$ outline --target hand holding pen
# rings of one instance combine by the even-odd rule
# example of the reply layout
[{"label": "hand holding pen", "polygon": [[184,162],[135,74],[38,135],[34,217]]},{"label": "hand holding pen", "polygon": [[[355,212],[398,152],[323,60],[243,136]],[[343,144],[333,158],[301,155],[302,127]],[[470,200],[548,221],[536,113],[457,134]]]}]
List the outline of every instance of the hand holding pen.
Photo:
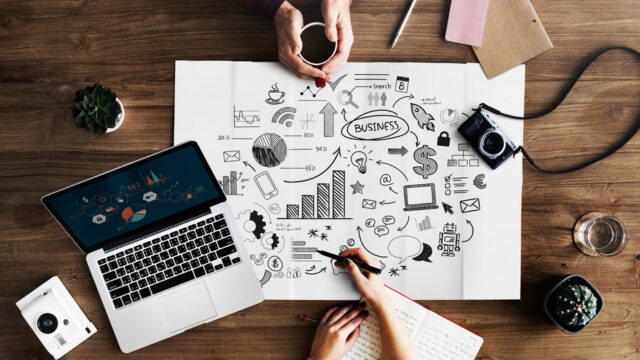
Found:
[{"label": "hand holding pen", "polygon": [[380,268],[380,262],[367,252],[360,248],[351,248],[341,252],[339,256],[347,259],[335,262],[335,266],[348,269],[352,276],[356,286],[362,295],[376,308],[385,305],[389,300],[383,281],[382,276],[366,271],[363,273],[353,260],[356,259],[374,268]]}]

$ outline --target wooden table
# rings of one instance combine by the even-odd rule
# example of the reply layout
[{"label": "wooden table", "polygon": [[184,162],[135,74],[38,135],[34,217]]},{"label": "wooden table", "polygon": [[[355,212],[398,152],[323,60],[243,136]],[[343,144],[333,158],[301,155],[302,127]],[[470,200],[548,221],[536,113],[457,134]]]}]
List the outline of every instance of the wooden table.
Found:
[{"label": "wooden table", "polygon": [[[67,359],[125,358],[300,359],[308,353],[315,326],[295,320],[299,312],[317,317],[335,301],[266,301],[260,305],[128,355],[121,355],[81,253],[39,202],[41,195],[172,145],[175,59],[277,60],[274,27],[271,21],[249,14],[233,1],[194,0],[116,1],[90,1],[0,0],[0,359],[47,358],[46,352],[24,321],[13,303],[47,279],[57,273],[99,332],[68,355]],[[522,257],[522,301],[428,301],[428,306],[485,337],[479,359],[636,359],[640,357],[640,199],[640,135],[623,149],[604,162],[573,175],[543,175],[524,165]],[[551,116],[525,124],[525,144],[538,163],[552,169],[576,163],[599,154],[631,127],[640,110],[640,65],[629,55],[614,53],[599,61],[586,75],[561,108]],[[625,45],[640,49],[640,7],[637,0],[534,0],[534,5],[555,47],[526,64],[526,111],[530,113],[545,108],[565,86],[586,56],[607,45]],[[470,47],[444,42],[448,1],[419,0],[395,50],[386,48],[405,9],[405,1],[359,0],[351,7],[356,40],[350,60],[358,61],[476,62]],[[546,288],[559,276],[578,272],[591,280],[605,295],[604,312],[578,336],[563,335],[544,315],[540,301]],[[112,88],[124,102],[127,114],[124,126],[114,134],[99,137],[75,126],[69,109],[76,90],[96,81]],[[632,239],[625,251],[612,259],[583,256],[573,245],[571,234],[573,223],[581,214],[594,210],[617,214],[628,226]],[[308,20],[320,18],[317,4],[307,1],[300,6]]]}]

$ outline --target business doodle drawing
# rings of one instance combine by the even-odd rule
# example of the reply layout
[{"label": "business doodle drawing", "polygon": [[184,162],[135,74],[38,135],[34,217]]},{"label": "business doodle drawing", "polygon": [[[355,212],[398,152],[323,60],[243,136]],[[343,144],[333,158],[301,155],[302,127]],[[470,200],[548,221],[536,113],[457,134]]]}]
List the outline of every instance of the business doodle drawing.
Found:
[{"label": "business doodle drawing", "polygon": [[[350,65],[332,74],[327,86],[319,90],[312,81],[300,80],[283,71],[261,71],[274,65],[241,65],[250,70],[245,77],[239,69],[226,79],[234,92],[223,102],[216,99],[227,95],[221,90],[212,91],[212,104],[202,104],[202,110],[214,105],[222,111],[209,111],[204,130],[190,123],[180,123],[182,137],[189,136],[205,144],[205,154],[231,206],[249,256],[267,298],[293,299],[332,298],[327,292],[335,291],[344,299],[354,292],[348,271],[316,252],[322,250],[336,254],[348,248],[360,248],[379,261],[385,283],[414,297],[453,299],[463,298],[463,270],[473,251],[484,246],[493,250],[490,255],[483,255],[483,262],[500,263],[501,252],[496,250],[491,234],[498,232],[519,233],[519,228],[504,230],[495,224],[500,218],[496,211],[509,212],[508,201],[521,198],[519,192],[501,195],[504,184],[497,172],[488,168],[474,148],[458,134],[457,127],[467,118],[461,114],[471,112],[464,90],[463,65],[450,64],[432,69],[429,64],[420,64],[428,72],[402,65],[370,68],[363,64]],[[209,78],[192,91],[205,88],[213,79]],[[507,252],[519,254],[519,248]],[[226,81],[215,86],[227,87]]]},{"label": "business doodle drawing", "polygon": [[[244,188],[255,185],[258,197],[234,197],[230,200],[245,235],[246,242],[264,287],[268,287],[280,280],[303,279],[308,276],[329,276],[341,272],[315,251],[321,249],[336,253],[345,248],[360,246],[377,258],[388,259],[388,276],[401,277],[403,266],[415,262],[408,272],[449,260],[461,251],[463,244],[458,231],[468,220],[463,215],[481,211],[478,190],[485,186],[487,174],[462,172],[466,176],[455,176],[458,167],[475,166],[476,157],[466,143],[457,143],[442,124],[456,121],[457,109],[432,105],[418,94],[407,96],[410,78],[401,74],[340,74],[333,86],[318,90],[311,83],[301,87],[299,100],[285,101],[284,81],[272,80],[265,107],[263,98],[243,99],[244,105],[261,111],[242,112],[234,107],[234,128],[242,128],[242,134],[254,142],[236,142],[233,150],[219,149],[231,175],[222,181],[227,195],[239,195],[238,175],[250,172],[255,181]],[[438,199],[446,197],[449,202],[459,202],[461,211],[452,213],[449,204],[443,213]],[[356,237],[342,236],[346,242],[333,247],[333,233],[351,234],[355,229]],[[242,153],[254,155],[250,162],[255,171],[243,164],[240,157]],[[318,114],[320,126],[310,127],[308,114]],[[313,104],[301,100],[315,97],[322,92],[325,101]],[[251,202],[265,199],[271,202],[260,209]],[[223,138],[234,129],[222,127],[218,136]],[[439,114],[441,122],[436,122],[432,114]],[[266,215],[273,215],[273,221],[266,222]],[[271,122],[260,121],[263,117],[272,118]],[[335,152],[328,139],[337,145]],[[277,214],[273,211],[276,207],[283,210]],[[252,125],[239,127],[238,122]],[[397,79],[394,87],[389,80]]]}]

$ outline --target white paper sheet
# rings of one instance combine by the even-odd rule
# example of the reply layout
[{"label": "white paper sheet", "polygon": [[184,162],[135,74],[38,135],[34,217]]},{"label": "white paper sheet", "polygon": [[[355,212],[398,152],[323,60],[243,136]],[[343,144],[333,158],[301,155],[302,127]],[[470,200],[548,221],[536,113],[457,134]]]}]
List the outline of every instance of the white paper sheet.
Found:
[{"label": "white paper sheet", "polygon": [[[333,74],[328,86],[319,90],[312,82],[298,79],[278,63],[203,61],[198,62],[178,61],[176,65],[174,142],[198,140],[237,217],[247,247],[267,299],[359,299],[349,275],[331,265],[331,261],[313,252],[315,248],[337,253],[344,247],[364,247],[384,264],[383,277],[390,286],[415,299],[518,299],[520,295],[520,223],[522,164],[520,155],[508,160],[496,170],[490,170],[457,132],[457,128],[482,100],[506,112],[521,114],[524,106],[524,66],[520,66],[492,80],[487,80],[478,64],[377,63],[351,63]],[[517,145],[522,141],[523,126],[520,121],[497,119],[499,125]],[[449,146],[438,145],[439,139],[443,130],[449,134]],[[453,213],[445,212],[449,204]]]}]

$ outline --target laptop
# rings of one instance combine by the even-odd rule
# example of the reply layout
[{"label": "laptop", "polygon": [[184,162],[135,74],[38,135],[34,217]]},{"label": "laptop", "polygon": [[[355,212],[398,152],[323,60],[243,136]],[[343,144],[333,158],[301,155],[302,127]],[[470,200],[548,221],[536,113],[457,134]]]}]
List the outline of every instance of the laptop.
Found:
[{"label": "laptop", "polygon": [[126,353],[134,351],[192,328],[249,307],[263,301],[263,293],[224,194],[196,142],[190,141],[165,150],[45,196],[42,202],[83,252],[121,350]]},{"label": "laptop", "polygon": [[431,209],[437,209],[438,207],[436,200],[435,185],[431,183],[427,183],[423,184],[407,185],[403,186],[404,194],[404,200],[405,206],[404,211],[424,210]]}]

